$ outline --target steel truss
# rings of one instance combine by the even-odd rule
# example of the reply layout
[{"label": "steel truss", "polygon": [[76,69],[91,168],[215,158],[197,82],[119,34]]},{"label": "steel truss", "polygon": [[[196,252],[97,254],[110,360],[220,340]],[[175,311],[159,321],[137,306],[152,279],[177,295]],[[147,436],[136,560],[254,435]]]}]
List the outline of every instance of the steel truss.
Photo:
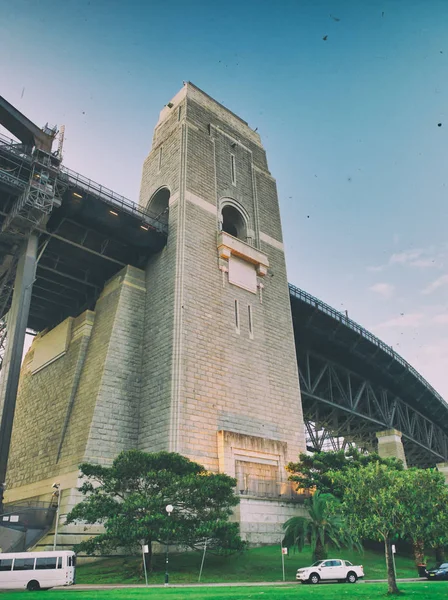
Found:
[{"label": "steel truss", "polygon": [[422,376],[418,371],[389,346],[357,323],[327,304],[303,290],[302,290],[291,284],[288,284],[291,297],[298,299],[314,308],[313,312],[308,321],[307,326],[312,325],[313,318],[319,314],[324,314],[334,320],[334,328],[331,334],[332,338],[336,337],[337,332],[345,327],[357,334],[357,338],[351,346],[349,351],[354,352],[359,344],[363,341],[367,341],[375,346],[378,350],[368,358],[373,361],[380,351],[391,357],[388,369],[395,363],[397,363],[404,367],[406,371],[413,375],[441,404],[446,404],[443,398],[438,393]]},{"label": "steel truss", "polygon": [[328,430],[324,428],[319,429],[314,422],[309,421],[305,421],[306,439],[307,449],[314,451],[333,451],[346,450],[353,446],[359,447],[359,445],[353,443],[346,438],[340,436],[334,435]]},{"label": "steel truss", "polygon": [[409,465],[428,466],[448,460],[448,435],[433,422],[385,388],[360,376],[353,372],[311,352],[302,352],[298,358],[300,383],[304,415],[309,443],[317,451],[329,446],[335,449],[341,448],[345,444],[353,444],[371,451],[377,446],[376,432],[393,428],[402,432],[407,461]]},{"label": "steel truss", "polygon": [[[0,180],[22,191],[19,196],[12,201],[6,214],[0,230],[0,239],[15,239],[16,243],[12,244],[9,257],[9,262],[3,265],[3,271],[0,275],[0,318],[4,318],[12,293],[16,269],[21,249],[23,244],[32,231],[44,225],[54,206],[60,204],[65,185],[58,181],[60,162],[59,158],[41,150],[36,149],[30,154],[23,154],[22,147],[7,143],[3,137],[0,142],[1,150],[7,150],[6,155],[7,159],[2,155],[2,162],[0,166]],[[5,344],[6,330],[5,324],[3,335],[0,339],[2,346]],[[0,372],[4,357],[0,356]],[[0,351],[3,355],[5,347],[1,347]]]}]

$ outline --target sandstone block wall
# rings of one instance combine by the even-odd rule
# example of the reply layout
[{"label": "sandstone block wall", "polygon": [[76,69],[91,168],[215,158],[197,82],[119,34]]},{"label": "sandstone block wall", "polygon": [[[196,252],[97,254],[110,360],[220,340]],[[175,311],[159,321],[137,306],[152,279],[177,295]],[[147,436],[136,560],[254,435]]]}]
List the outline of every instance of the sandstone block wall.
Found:
[{"label": "sandstone block wall", "polygon": [[[140,445],[146,449],[166,447],[181,452],[215,470],[219,469],[217,432],[222,430],[287,442],[287,458],[292,461],[305,446],[304,432],[278,203],[275,182],[268,170],[265,153],[258,135],[243,121],[189,83],[162,112],[155,134],[152,149],[144,167],[140,204],[151,209],[151,197],[162,185],[170,188],[169,238],[167,247],[161,255],[151,261],[147,269],[147,303],[144,365]],[[247,216],[248,239],[269,257],[270,271],[263,281],[262,293],[254,294],[229,283],[227,275],[220,267],[217,249],[221,202],[224,197],[237,202]],[[166,330],[156,327],[157,349],[149,322],[160,323],[161,310],[167,315]],[[240,319],[238,332],[235,327],[235,300],[239,305]],[[235,183],[231,182],[231,155],[235,158]],[[251,310],[253,331],[249,331],[249,310]]]},{"label": "sandstone block wall", "polygon": [[67,474],[76,484],[78,465],[87,460],[108,464],[121,450],[136,447],[138,438],[138,416],[140,397],[142,344],[145,298],[145,273],[128,266],[110,281],[99,298],[94,311],[87,311],[72,321],[70,341],[66,353],[34,374],[32,368],[35,347],[44,338],[45,332],[34,341],[23,363],[10,454],[7,484],[7,501],[44,495],[42,483]]},{"label": "sandstone block wall", "polygon": [[[108,465],[121,450],[137,448],[150,452],[164,450],[178,451],[214,471],[223,471],[241,478],[286,481],[284,465],[306,447],[279,211],[275,180],[271,177],[259,135],[242,120],[189,83],[162,111],[154,133],[153,146],[143,168],[140,205],[148,211],[162,211],[160,189],[168,189],[169,231],[167,246],[148,261],[144,271],[127,266],[106,285],[93,309],[71,320],[69,340],[58,340],[58,357],[40,353],[40,370],[33,372],[33,345],[24,362],[21,378],[8,477],[7,501],[30,497],[48,499],[50,482],[59,479],[63,492],[62,517],[79,498],[78,465],[85,460]],[[294,504],[245,497],[235,516],[244,522],[243,534],[253,541],[270,540],[279,535],[280,524],[295,511]],[[221,250],[222,202],[238,207],[246,222],[246,237]],[[230,284],[229,269],[237,264],[251,280],[251,286]],[[74,527],[61,529],[61,543],[68,545],[89,534]],[[43,539],[42,548],[51,543]]]},{"label": "sandstone block wall", "polygon": [[402,433],[395,429],[385,430],[386,431],[377,432],[376,436],[378,440],[378,454],[384,458],[397,458],[403,461],[405,468],[407,467],[406,459],[402,439]]},{"label": "sandstone block wall", "polygon": [[254,498],[242,498],[239,509],[240,530],[242,538],[252,544],[276,544],[280,545],[284,536],[283,525],[289,518],[297,516],[306,516],[306,511],[303,505],[297,504],[290,502],[267,499]]}]

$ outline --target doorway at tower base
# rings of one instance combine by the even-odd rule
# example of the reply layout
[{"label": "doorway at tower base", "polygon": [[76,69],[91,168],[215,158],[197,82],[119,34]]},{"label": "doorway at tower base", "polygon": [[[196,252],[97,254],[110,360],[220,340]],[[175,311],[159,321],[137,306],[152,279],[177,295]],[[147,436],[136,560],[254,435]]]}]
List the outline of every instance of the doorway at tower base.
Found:
[{"label": "doorway at tower base", "polygon": [[307,515],[304,505],[306,495],[296,492],[296,485],[287,479],[286,465],[295,458],[286,441],[265,437],[249,435],[221,429],[218,433],[218,446],[219,470],[237,479],[237,491],[241,501],[234,511],[233,520],[239,523],[241,538],[252,545],[280,544],[283,537],[283,525],[290,517]]}]

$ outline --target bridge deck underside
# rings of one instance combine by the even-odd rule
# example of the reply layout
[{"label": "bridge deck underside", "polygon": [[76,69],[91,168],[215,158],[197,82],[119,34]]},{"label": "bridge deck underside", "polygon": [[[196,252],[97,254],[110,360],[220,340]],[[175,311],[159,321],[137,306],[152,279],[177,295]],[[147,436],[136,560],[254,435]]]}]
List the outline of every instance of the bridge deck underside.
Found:
[{"label": "bridge deck underside", "polygon": [[377,446],[376,432],[394,428],[402,432],[408,465],[431,466],[448,459],[448,407],[442,400],[433,395],[430,386],[425,387],[422,379],[417,379],[404,365],[385,353],[373,343],[324,312],[299,299],[292,292],[291,299],[304,416],[308,430],[309,444],[316,449],[331,446],[336,447],[341,439],[372,450]]},{"label": "bridge deck underside", "polygon": [[[75,316],[87,308],[93,308],[95,302],[108,279],[128,264],[143,268],[149,256],[161,250],[166,243],[167,235],[165,227],[114,193],[69,170],[59,173],[58,183],[61,203],[54,208],[46,223],[34,230],[40,235],[36,279],[34,283],[28,327],[37,331],[53,326],[69,316]],[[17,146],[8,145],[0,140],[0,230],[15,201],[25,188],[30,174],[30,156],[20,153]],[[25,238],[23,232],[13,230],[0,232],[0,285]],[[8,311],[11,298],[11,288],[6,293],[0,294],[0,318]]]}]

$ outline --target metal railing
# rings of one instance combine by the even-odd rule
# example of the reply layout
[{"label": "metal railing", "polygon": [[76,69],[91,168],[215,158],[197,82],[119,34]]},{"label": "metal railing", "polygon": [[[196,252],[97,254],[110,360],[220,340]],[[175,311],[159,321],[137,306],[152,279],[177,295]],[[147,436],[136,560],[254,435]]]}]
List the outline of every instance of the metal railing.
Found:
[{"label": "metal railing", "polygon": [[11,153],[23,160],[29,162],[32,160],[32,156],[29,152],[25,152],[23,144],[4,135],[0,133],[0,147],[2,150],[6,150]]},{"label": "metal railing", "polygon": [[[66,167],[61,165],[59,178],[60,180],[95,196],[115,207],[129,212],[157,231],[165,234],[169,231],[167,224],[161,222],[156,218],[150,215],[131,200],[96,182]],[[19,143],[7,137],[0,133],[0,148],[27,162],[32,162],[33,158],[31,154],[25,152]]]},{"label": "metal railing", "polygon": [[415,377],[444,405],[448,408],[448,404],[443,398],[418,372],[415,368],[411,366],[408,362],[397,353],[393,349],[360,325],[335,309],[312,295],[289,283],[290,293],[295,297],[314,307],[318,310],[326,314],[354,331],[367,340],[378,347],[384,352],[390,356],[404,367]]},{"label": "metal railing", "polygon": [[16,188],[21,191],[26,187],[29,177],[29,169],[26,173],[25,177],[22,176],[22,166],[26,163],[28,168],[32,161],[32,157],[25,152],[22,145],[5,136],[0,133],[0,150],[2,158],[2,166],[0,166],[0,179],[8,185]]},{"label": "metal railing", "polygon": [[47,509],[56,506],[57,502],[49,501],[41,501],[30,499],[26,499],[24,500],[20,500],[14,501],[4,505],[5,510],[7,511],[3,514],[9,514],[15,511],[31,508],[34,509]]},{"label": "metal railing", "polygon": [[161,233],[167,233],[168,229],[167,225],[162,223],[154,218],[148,215],[148,213],[140,208],[132,201],[116,193],[112,190],[93,181],[74,171],[61,165],[61,171],[62,175],[61,180],[64,181],[64,175],[67,177],[68,183],[78,188],[82,189],[86,192],[94,195],[117,208],[123,209],[134,214],[137,217],[141,219],[144,223],[148,224]]},{"label": "metal railing", "polygon": [[37,528],[46,528],[52,524],[57,507],[53,502],[33,501],[19,502],[7,504],[4,511],[1,515],[1,521],[4,526],[12,526],[24,524],[28,527]]}]

